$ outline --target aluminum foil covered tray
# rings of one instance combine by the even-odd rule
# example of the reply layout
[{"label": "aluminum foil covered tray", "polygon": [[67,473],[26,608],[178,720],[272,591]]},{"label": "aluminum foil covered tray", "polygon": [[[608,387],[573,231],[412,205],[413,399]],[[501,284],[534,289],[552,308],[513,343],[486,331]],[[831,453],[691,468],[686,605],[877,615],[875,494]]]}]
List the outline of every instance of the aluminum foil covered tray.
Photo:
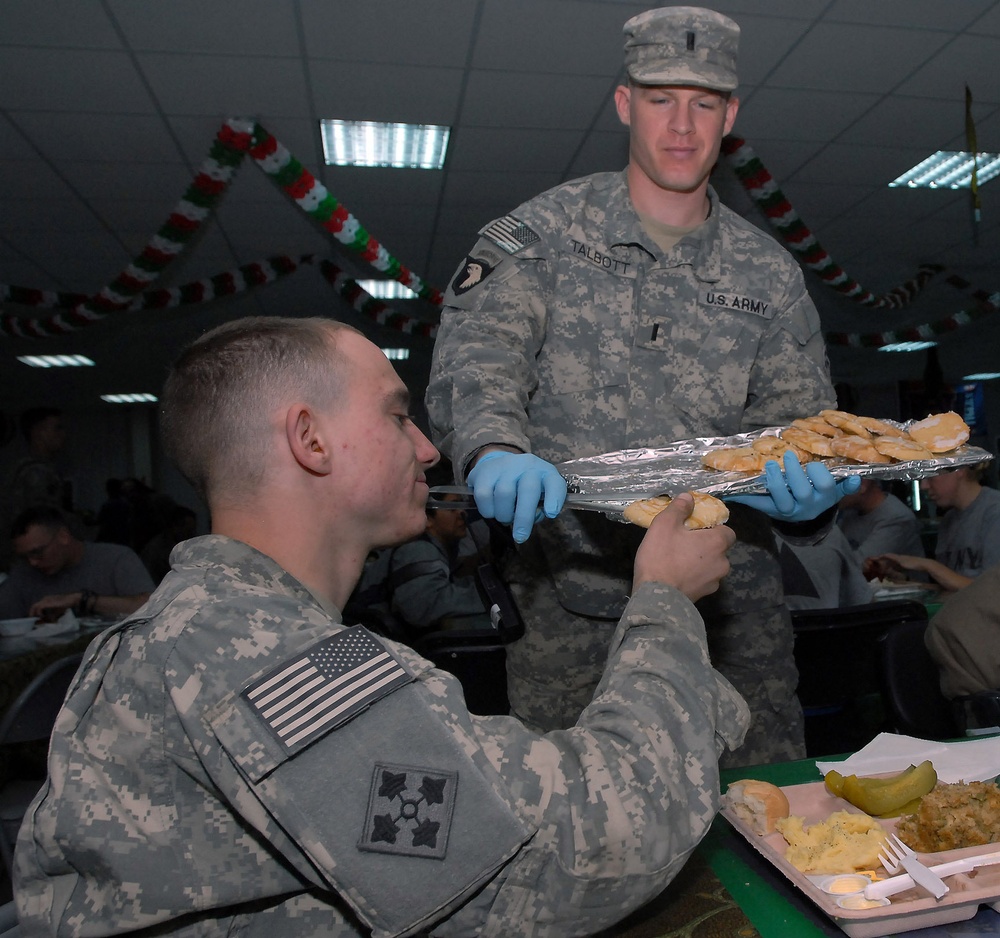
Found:
[{"label": "aluminum foil covered tray", "polygon": [[[619,508],[633,500],[662,494],[675,495],[688,490],[697,490],[718,496],[765,492],[762,475],[712,470],[702,466],[702,457],[712,450],[749,445],[760,436],[779,436],[784,427],[772,427],[758,431],[723,437],[708,437],[678,441],[662,448],[621,450],[564,462],[556,466],[567,481],[571,492],[592,496],[605,496],[609,510]],[[912,480],[934,475],[945,469],[965,465],[973,465],[993,459],[992,454],[979,447],[964,445],[935,458],[874,464],[861,464],[839,457],[821,459],[836,479],[853,475],[870,476],[881,479]],[[884,421],[905,430],[908,424]]]}]

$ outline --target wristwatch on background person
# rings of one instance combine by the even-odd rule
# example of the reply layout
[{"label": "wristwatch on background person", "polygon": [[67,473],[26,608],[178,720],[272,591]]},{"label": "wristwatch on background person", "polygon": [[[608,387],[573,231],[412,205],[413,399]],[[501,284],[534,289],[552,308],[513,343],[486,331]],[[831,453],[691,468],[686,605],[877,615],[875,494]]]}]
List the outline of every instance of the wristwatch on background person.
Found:
[{"label": "wristwatch on background person", "polygon": [[87,588],[80,591],[80,598],[76,606],[75,611],[77,616],[85,616],[94,614],[95,609],[98,598],[97,594]]}]

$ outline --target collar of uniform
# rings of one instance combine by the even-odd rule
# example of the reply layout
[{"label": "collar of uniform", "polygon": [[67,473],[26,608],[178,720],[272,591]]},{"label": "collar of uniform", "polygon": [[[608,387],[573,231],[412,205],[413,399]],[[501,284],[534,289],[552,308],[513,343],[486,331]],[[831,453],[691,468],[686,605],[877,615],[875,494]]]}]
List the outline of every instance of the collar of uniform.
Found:
[{"label": "collar of uniform", "polygon": [[[609,247],[638,245],[652,257],[660,257],[659,248],[644,228],[634,208],[628,190],[626,169],[614,175],[606,194],[606,205],[615,207],[606,214],[605,239]],[[706,282],[716,282],[721,279],[721,265],[718,247],[721,204],[714,189],[709,185],[707,192],[710,204],[710,212],[706,224],[694,233],[685,236],[677,247],[689,247],[694,251],[690,261],[698,278]]]},{"label": "collar of uniform", "polygon": [[244,542],[223,535],[212,534],[192,538],[176,546],[171,555],[172,564],[198,566],[206,569],[219,568],[226,578],[233,577],[250,585],[289,595],[318,606],[335,621],[341,621],[340,611],[331,603],[318,596],[271,558]]}]

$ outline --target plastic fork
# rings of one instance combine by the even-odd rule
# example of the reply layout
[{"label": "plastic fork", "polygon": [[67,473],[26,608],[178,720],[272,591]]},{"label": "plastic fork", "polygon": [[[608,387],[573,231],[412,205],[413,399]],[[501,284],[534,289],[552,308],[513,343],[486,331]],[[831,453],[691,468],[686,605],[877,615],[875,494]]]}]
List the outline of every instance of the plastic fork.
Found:
[{"label": "plastic fork", "polygon": [[938,900],[951,890],[939,876],[923,864],[917,857],[914,851],[894,833],[888,836],[883,851],[877,857],[888,872],[896,873],[901,866],[910,876],[915,883],[923,887]]}]

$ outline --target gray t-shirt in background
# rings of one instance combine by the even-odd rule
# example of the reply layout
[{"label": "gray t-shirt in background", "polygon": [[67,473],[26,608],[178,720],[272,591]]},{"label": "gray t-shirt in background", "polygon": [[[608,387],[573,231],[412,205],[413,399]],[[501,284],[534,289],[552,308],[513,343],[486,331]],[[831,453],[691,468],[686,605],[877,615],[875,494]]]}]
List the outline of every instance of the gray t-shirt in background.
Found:
[{"label": "gray t-shirt in background", "polygon": [[81,563],[65,569],[53,576],[47,575],[22,562],[17,563],[11,568],[9,577],[0,585],[0,618],[25,617],[33,603],[46,596],[65,594],[87,589],[100,596],[130,596],[153,591],[154,587],[151,577],[137,554],[128,547],[116,544],[85,542]]}]

